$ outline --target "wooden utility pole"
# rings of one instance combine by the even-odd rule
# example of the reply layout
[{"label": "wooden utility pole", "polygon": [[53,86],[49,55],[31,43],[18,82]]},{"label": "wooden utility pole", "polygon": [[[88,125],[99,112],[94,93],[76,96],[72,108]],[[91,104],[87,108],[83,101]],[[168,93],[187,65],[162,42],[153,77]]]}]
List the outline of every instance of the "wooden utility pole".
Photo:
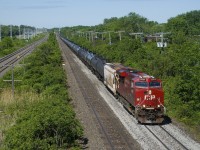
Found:
[{"label": "wooden utility pole", "polygon": [[11,66],[12,68],[12,75],[11,80],[4,80],[2,81],[8,82],[12,82],[12,96],[14,100],[14,91],[15,89],[14,82],[18,82],[23,80],[14,80],[14,64],[10,64],[12,65],[3,65],[6,66]]},{"label": "wooden utility pole", "polygon": [[0,43],[1,41],[1,23],[0,25]]},{"label": "wooden utility pole", "polygon": [[10,38],[12,38],[12,25],[10,25]]}]

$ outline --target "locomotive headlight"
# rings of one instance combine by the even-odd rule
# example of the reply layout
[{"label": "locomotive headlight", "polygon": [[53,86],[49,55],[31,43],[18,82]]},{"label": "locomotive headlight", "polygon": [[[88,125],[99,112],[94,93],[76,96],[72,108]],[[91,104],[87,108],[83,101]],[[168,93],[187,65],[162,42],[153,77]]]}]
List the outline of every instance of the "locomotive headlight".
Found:
[{"label": "locomotive headlight", "polygon": [[140,101],[140,98],[137,98],[137,101]]},{"label": "locomotive headlight", "polygon": [[145,105],[142,106],[145,108]]},{"label": "locomotive headlight", "polygon": [[157,106],[160,107],[160,105]]},{"label": "locomotive headlight", "polygon": [[148,92],[151,96],[152,92],[150,89]]}]

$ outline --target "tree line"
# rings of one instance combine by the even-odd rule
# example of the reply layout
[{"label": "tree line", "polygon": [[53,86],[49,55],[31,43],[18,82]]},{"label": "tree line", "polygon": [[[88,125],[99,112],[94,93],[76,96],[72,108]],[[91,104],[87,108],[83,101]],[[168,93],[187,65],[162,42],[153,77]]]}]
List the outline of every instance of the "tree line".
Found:
[{"label": "tree line", "polygon": [[22,25],[18,26],[14,25],[0,25],[1,29],[1,37],[2,39],[6,37],[10,37],[11,33],[13,37],[20,35],[22,35],[24,31],[24,29],[29,29],[34,30],[35,28],[30,26]]}]

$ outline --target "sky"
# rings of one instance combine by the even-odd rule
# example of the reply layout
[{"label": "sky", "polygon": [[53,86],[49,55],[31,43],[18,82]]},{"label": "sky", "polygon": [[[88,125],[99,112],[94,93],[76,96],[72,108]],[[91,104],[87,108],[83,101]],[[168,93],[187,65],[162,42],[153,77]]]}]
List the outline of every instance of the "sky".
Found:
[{"label": "sky", "polygon": [[27,25],[32,26],[38,28],[49,28],[60,27],[58,28],[69,26],[69,27],[78,25],[91,26],[102,24],[104,20],[113,17],[120,17],[127,16],[130,12],[134,12],[146,18],[151,21],[156,21],[159,23],[166,23],[168,19],[172,17],[176,17],[177,15],[182,14],[194,10],[200,10],[200,0],[0,0],[0,24],[5,25]]}]

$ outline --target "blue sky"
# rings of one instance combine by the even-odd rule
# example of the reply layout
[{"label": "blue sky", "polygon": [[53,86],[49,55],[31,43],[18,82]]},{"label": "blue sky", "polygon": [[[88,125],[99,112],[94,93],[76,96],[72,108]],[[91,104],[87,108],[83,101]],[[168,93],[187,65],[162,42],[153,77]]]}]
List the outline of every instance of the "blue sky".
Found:
[{"label": "blue sky", "polygon": [[58,27],[72,26],[81,25],[86,25],[91,26],[101,24],[105,18],[118,17],[127,16],[130,12],[134,12],[152,21],[156,21],[160,23],[165,23],[169,18],[177,16],[179,14],[185,13],[194,10],[200,10],[200,0],[0,0],[0,24],[7,25],[22,25],[28,25],[40,28],[43,27],[49,28]]}]

